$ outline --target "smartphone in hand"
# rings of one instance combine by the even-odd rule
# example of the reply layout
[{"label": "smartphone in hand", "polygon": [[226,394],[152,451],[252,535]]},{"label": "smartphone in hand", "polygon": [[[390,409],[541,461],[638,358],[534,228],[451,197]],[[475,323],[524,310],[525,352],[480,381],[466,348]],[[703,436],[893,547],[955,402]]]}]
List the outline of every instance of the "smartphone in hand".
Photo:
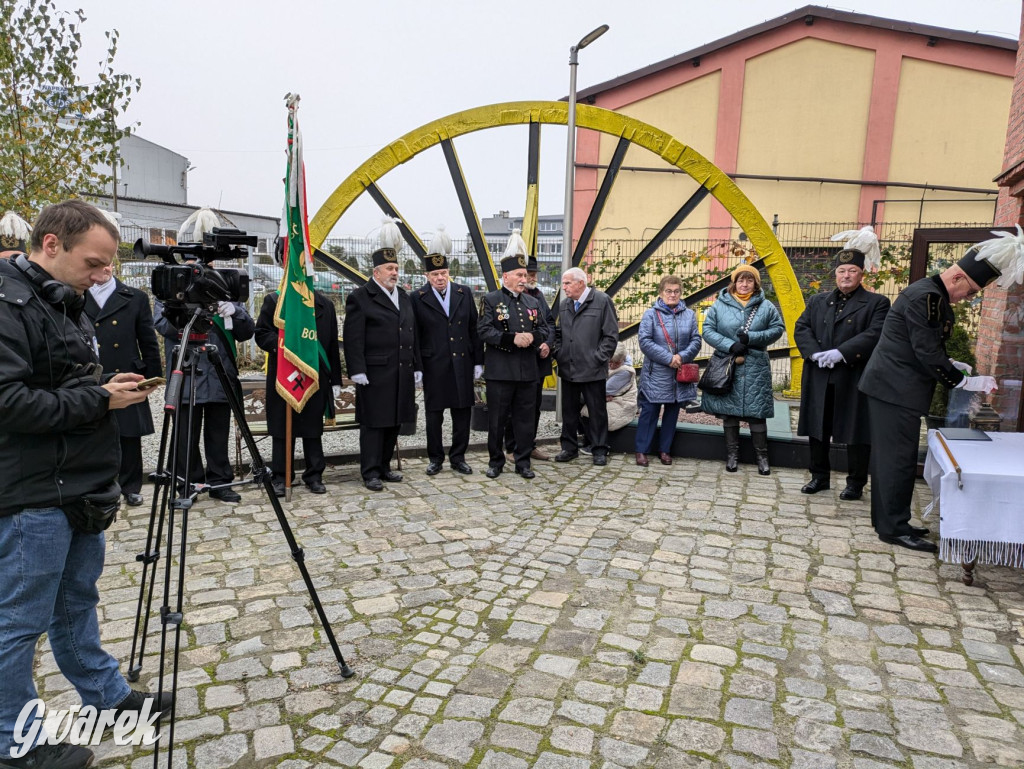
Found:
[{"label": "smartphone in hand", "polygon": [[156,387],[165,383],[166,379],[163,377],[152,377],[154,378],[145,379],[137,383],[136,390],[144,390]]}]

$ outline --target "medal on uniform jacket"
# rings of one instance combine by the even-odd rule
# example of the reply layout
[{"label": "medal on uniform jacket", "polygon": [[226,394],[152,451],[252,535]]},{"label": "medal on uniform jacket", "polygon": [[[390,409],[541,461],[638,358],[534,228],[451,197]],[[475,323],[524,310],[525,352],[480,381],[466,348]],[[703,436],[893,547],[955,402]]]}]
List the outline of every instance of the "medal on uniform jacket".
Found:
[{"label": "medal on uniform jacket", "polygon": [[529,317],[533,325],[536,326],[538,318],[538,310],[531,308],[527,310],[527,312]]},{"label": "medal on uniform jacket", "polygon": [[495,312],[497,320],[503,323],[507,332],[508,329],[509,310],[502,301],[495,306]]}]

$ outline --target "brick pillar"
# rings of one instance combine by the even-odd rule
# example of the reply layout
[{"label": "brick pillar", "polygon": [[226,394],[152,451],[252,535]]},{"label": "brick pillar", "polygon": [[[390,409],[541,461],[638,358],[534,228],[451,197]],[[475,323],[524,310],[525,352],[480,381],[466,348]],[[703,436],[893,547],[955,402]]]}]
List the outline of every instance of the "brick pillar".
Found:
[{"label": "brick pillar", "polygon": [[[1024,287],[1016,286],[1006,291],[991,284],[983,293],[982,314],[976,350],[979,373],[995,376],[1001,388],[992,399],[993,408],[1003,417],[1002,429],[1014,431],[1020,423],[1021,381],[1024,377]],[[1024,46],[1018,45],[1014,82],[1004,155],[1003,170],[996,180],[1000,187],[994,226],[1024,225]],[[1024,38],[1024,7],[1023,9],[1020,40]]]}]

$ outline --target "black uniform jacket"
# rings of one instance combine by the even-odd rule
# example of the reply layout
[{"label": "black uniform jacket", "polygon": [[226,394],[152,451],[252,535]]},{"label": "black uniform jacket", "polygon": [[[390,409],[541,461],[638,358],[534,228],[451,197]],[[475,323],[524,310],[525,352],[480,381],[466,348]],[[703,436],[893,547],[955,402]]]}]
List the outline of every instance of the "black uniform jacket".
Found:
[{"label": "black uniform jacket", "polygon": [[467,408],[473,406],[475,399],[473,389],[473,367],[483,363],[483,346],[477,334],[478,315],[470,287],[449,282],[449,315],[446,314],[432,287],[428,284],[412,292],[411,297],[416,321],[423,366],[423,381],[425,408],[429,411],[437,411],[449,408]]},{"label": "black uniform jacket", "polygon": [[[524,291],[517,297],[509,290],[502,288],[486,294],[482,299],[479,313],[478,332],[481,341],[485,343],[485,379],[490,380],[529,382],[539,381],[540,370],[539,345],[548,340],[549,330],[539,302]],[[517,332],[531,333],[534,339],[529,347],[521,348],[514,345],[514,337]]]},{"label": "black uniform jacket", "polygon": [[949,362],[944,343],[952,331],[955,317],[949,302],[948,292],[937,275],[914,282],[898,296],[885,320],[880,340],[861,378],[860,391],[874,398],[915,411],[921,415],[926,415],[937,381],[954,388],[965,376]]},{"label": "black uniform jacket", "polygon": [[[887,297],[858,286],[847,299],[840,312],[841,298],[838,289],[811,297],[804,311],[796,322],[794,338],[804,360],[798,434],[821,440],[827,386],[834,386],[834,404],[831,436],[835,442],[847,444],[865,444],[870,442],[866,400],[857,388],[865,366],[878,342],[891,303]],[[830,368],[821,368],[810,359],[813,354],[837,348],[845,360]]]},{"label": "black uniform jacket", "polygon": [[372,278],[363,286],[351,292],[346,301],[346,311],[343,327],[343,343],[348,375],[366,374],[369,386],[357,386],[356,414],[358,423],[370,428],[388,428],[416,420],[414,371],[423,371],[412,305],[408,295],[398,287],[399,310]]},{"label": "black uniform jacket", "polygon": [[108,409],[109,395],[101,386],[73,376],[76,365],[98,363],[88,319],[83,315],[79,317],[59,306],[44,304],[23,274],[6,260],[0,260],[0,516],[24,509],[60,506],[79,500],[83,494],[101,489],[118,476],[121,455],[116,424]]},{"label": "black uniform jacket", "polygon": [[[323,357],[318,358],[319,388],[309,399],[302,411],[293,415],[292,432],[294,436],[307,437],[322,435],[326,405],[333,400],[332,385],[341,385],[341,372],[337,314],[333,303],[318,292],[314,292],[316,325],[318,341],[323,347],[329,365],[325,365]],[[283,439],[285,430],[287,404],[277,392],[276,387],[279,330],[274,324],[274,316],[279,296],[277,291],[266,295],[255,326],[255,341],[260,348],[268,353],[266,388],[266,409],[269,434]]]},{"label": "black uniform jacket", "polygon": [[551,353],[555,346],[555,317],[542,292],[539,288],[528,288],[524,291],[537,300],[540,306],[542,314],[547,325],[547,337],[540,342],[548,344],[550,354],[545,358],[539,359],[539,378],[544,379],[552,374],[554,357]]},{"label": "black uniform jacket", "polygon": [[617,316],[612,301],[607,295],[592,288],[576,311],[574,300],[564,297],[560,303],[556,326],[554,354],[558,363],[558,375],[568,381],[580,383],[607,380],[608,362],[616,347],[619,337]]},{"label": "black uniform jacket", "polygon": [[[99,347],[100,360],[105,373],[137,373],[149,378],[163,375],[163,369],[160,347],[154,328],[152,311],[147,294],[117,281],[115,288],[101,310],[90,292],[86,292],[85,312],[92,323]],[[154,433],[154,425],[148,402],[144,402],[114,411],[121,436],[138,437]]]}]

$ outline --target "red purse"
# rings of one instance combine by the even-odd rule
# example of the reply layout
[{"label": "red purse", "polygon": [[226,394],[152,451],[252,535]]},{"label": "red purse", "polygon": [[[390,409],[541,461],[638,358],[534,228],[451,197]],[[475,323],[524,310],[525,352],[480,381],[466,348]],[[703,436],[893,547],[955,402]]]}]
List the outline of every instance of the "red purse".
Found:
[{"label": "red purse", "polygon": [[[699,379],[699,366],[694,363],[683,363],[680,367],[676,369],[675,378],[678,383],[696,383]],[[656,313],[670,350],[676,355],[675,346],[667,331],[666,327],[660,313]]]}]

